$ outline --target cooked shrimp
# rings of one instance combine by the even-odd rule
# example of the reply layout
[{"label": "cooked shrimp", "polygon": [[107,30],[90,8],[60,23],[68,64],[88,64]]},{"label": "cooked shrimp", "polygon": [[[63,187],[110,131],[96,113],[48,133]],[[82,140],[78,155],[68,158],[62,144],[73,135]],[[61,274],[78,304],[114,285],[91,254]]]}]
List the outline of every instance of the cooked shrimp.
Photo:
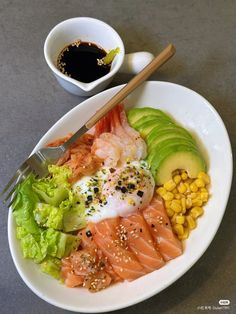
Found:
[{"label": "cooked shrimp", "polygon": [[[138,160],[146,158],[146,145],[144,141],[136,131],[129,126],[127,120],[123,105],[118,105],[113,109],[95,125],[95,137],[94,146],[93,150],[97,156],[104,159],[104,164],[107,165],[118,166],[122,165],[129,160]],[[120,152],[120,156],[116,163],[115,161],[116,159],[112,157],[112,164],[110,157],[114,155],[115,146]],[[101,139],[106,140],[103,143],[99,140]],[[106,150],[106,145],[110,146]],[[95,149],[99,146],[100,150]],[[109,155],[107,154],[109,151]]]},{"label": "cooked shrimp", "polygon": [[[104,160],[104,165],[108,167],[115,167],[117,164],[120,158],[121,152],[120,147],[112,142],[112,140],[107,140],[103,138],[102,139],[102,136],[95,140],[94,144],[92,147],[92,153],[93,151],[95,155],[101,159]],[[109,135],[111,133],[104,133],[101,135]]]}]

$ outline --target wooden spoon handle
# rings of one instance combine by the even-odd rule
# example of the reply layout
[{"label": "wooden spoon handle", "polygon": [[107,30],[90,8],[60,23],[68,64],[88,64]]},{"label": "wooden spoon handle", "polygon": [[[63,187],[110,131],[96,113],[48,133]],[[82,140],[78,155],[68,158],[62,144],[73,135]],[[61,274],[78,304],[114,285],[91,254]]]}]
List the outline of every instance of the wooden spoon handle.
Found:
[{"label": "wooden spoon handle", "polygon": [[170,44],[157,56],[140,72],[134,77],[117,93],[101,108],[89,119],[85,125],[88,129],[95,125],[97,121],[98,121],[109,111],[116,105],[121,102],[125,98],[144,81],[156,70],[162,65],[170,58],[174,55],[175,51],[175,47],[171,44]]}]

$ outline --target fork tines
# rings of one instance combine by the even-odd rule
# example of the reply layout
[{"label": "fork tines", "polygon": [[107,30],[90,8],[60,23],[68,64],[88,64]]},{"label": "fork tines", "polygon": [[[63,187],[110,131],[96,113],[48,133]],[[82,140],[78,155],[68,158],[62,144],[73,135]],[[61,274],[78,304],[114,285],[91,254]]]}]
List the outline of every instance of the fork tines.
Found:
[{"label": "fork tines", "polygon": [[32,171],[30,167],[27,163],[28,162],[24,162],[18,169],[13,176],[9,181],[3,190],[0,194],[0,198],[1,197],[8,192],[8,193],[5,197],[3,202],[5,203],[10,199],[8,198],[12,197],[11,201],[8,206],[10,208],[15,198],[15,192],[18,185],[32,173]]}]

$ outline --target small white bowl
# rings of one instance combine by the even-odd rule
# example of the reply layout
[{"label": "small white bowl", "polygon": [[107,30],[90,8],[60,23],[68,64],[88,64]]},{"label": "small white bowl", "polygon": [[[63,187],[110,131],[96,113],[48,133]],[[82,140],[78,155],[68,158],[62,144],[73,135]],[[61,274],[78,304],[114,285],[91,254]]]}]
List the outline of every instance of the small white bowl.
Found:
[{"label": "small white bowl", "polygon": [[[190,238],[186,241],[183,255],[169,262],[162,268],[132,282],[127,282],[116,284],[100,292],[93,294],[82,288],[68,288],[45,274],[41,273],[37,265],[30,261],[23,259],[20,249],[20,244],[16,238],[15,223],[11,211],[9,211],[8,234],[10,249],[15,265],[21,277],[31,290],[41,298],[50,303],[61,308],[77,312],[98,313],[120,309],[140,302],[158,293],[173,283],[195,264],[208,247],[216,234],[225,211],[231,186],[232,174],[232,153],[229,138],[224,124],[219,115],[207,100],[195,92],[182,86],[165,82],[146,82],[127,98],[125,102],[127,108],[134,106],[139,107],[149,106],[162,109],[173,116],[179,122],[197,135],[199,142],[203,143],[208,157],[209,172],[212,181],[211,188],[211,197],[206,206],[204,215],[198,219],[198,227],[190,233]],[[48,142],[56,138],[77,130],[88,118],[123,86],[118,86],[101,93],[85,101],[70,111],[57,122],[43,137],[33,151],[43,146]]]},{"label": "small white bowl", "polygon": [[[118,33],[108,24],[98,19],[87,17],[75,17],[61,22],[54,27],[49,33],[44,44],[44,57],[49,67],[52,71],[60,85],[67,91],[73,94],[81,96],[91,96],[103,90],[112,80],[118,71],[123,72],[136,74],[144,68],[154,57],[150,52],[138,52],[127,54],[125,56],[125,50],[123,42]],[[89,83],[80,82],[60,72],[57,66],[57,59],[61,51],[68,45],[78,40],[95,43],[107,51],[119,47],[120,51],[117,55],[112,63],[110,72],[96,80]]]}]

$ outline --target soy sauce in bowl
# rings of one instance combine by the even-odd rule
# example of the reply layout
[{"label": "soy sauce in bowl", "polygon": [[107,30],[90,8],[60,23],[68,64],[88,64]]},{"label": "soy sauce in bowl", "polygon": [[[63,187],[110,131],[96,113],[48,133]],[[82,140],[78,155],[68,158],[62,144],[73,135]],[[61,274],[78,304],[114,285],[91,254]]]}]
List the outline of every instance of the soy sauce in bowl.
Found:
[{"label": "soy sauce in bowl", "polygon": [[72,78],[85,83],[89,83],[96,80],[110,72],[111,64],[102,64],[98,61],[107,55],[106,51],[100,47],[93,43],[77,41],[65,47],[60,53],[57,60],[57,66],[60,71],[64,74]]}]

